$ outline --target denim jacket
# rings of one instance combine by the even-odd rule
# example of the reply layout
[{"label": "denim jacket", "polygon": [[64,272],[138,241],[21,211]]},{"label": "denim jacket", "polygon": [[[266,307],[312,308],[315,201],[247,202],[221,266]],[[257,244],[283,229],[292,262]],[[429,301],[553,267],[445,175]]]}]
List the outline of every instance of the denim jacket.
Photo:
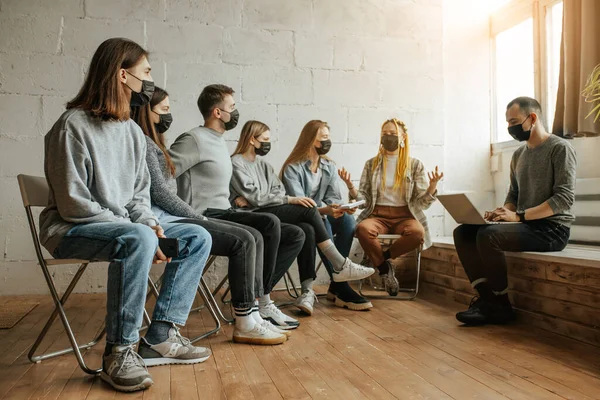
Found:
[{"label": "denim jacket", "polygon": [[[341,204],[342,200],[342,194],[339,186],[340,182],[336,167],[333,161],[320,157],[320,167],[322,171],[322,177],[319,188],[314,197],[312,197],[319,207],[332,204]],[[288,165],[283,172],[282,180],[288,195],[298,197],[311,197],[311,189],[310,184],[312,172],[310,169],[311,163],[310,159],[293,164]]]}]

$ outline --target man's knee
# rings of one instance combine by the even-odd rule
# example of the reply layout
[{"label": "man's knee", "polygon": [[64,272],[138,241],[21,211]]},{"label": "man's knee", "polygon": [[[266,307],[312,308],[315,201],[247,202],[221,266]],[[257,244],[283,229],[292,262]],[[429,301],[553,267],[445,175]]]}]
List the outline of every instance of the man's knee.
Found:
[{"label": "man's knee", "polygon": [[460,225],[454,229],[453,234],[454,242],[456,246],[460,243],[464,243],[467,240],[471,239],[471,240],[475,239],[477,234],[477,230],[473,226],[465,225]]}]

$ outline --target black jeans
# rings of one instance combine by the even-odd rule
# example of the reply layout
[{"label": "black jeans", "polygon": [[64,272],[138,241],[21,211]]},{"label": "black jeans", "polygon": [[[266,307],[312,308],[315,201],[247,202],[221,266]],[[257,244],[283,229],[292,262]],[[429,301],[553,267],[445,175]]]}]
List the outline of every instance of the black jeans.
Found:
[{"label": "black jeans", "polygon": [[299,205],[284,204],[277,206],[263,208],[256,211],[258,213],[268,213],[276,215],[283,223],[295,224],[302,229],[306,238],[303,246],[298,256],[299,274],[300,280],[312,279],[316,279],[316,244],[330,239],[330,236],[320,215],[316,207],[309,208]]},{"label": "black jeans", "polygon": [[174,223],[184,223],[200,225],[208,231],[212,239],[211,255],[228,257],[228,276],[233,306],[237,308],[247,308],[253,306],[255,298],[263,294],[263,261],[264,245],[263,238],[259,231],[251,227],[224,220],[211,219],[206,220],[190,219],[178,220]]},{"label": "black jeans", "polygon": [[497,293],[505,291],[508,287],[507,268],[504,251],[518,252],[529,251],[546,252],[563,250],[566,246],[570,235],[570,228],[561,224],[546,220],[539,220],[516,224],[480,225],[461,225],[454,230],[454,241],[459,258],[469,279],[474,286],[481,282],[487,281],[492,290]]},{"label": "black jeans", "polygon": [[[269,294],[277,283],[284,275],[298,255],[303,246],[305,237],[303,232],[299,227],[281,222],[277,216],[243,211],[236,211],[232,209],[225,210],[217,209],[207,209],[204,214],[208,217],[220,220],[228,221],[251,227],[259,231],[263,238],[264,247],[263,252],[263,287],[264,294]],[[258,296],[262,295],[263,293],[254,293]]]}]

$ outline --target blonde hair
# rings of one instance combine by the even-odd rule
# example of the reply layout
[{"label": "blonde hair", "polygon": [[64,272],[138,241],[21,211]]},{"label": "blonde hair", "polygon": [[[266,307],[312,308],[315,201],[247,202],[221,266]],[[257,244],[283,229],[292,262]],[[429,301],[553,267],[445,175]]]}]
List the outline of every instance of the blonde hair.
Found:
[{"label": "blonde hair", "polygon": [[[282,177],[285,169],[288,165],[303,161],[309,159],[309,154],[315,140],[316,140],[318,133],[321,129],[326,128],[329,130],[329,126],[326,121],[316,120],[312,120],[306,123],[302,130],[295,146],[281,168],[280,177]],[[322,158],[329,160],[329,157],[323,155]]]},{"label": "blonde hair", "polygon": [[[404,146],[400,146],[400,142],[397,150],[398,156],[394,181],[393,189],[403,189],[404,183],[404,177],[408,168],[409,162],[409,149],[408,132],[405,123],[395,118],[384,121],[381,127],[381,133],[383,133],[383,129],[386,124],[391,123],[395,125],[398,136],[400,136],[401,130],[405,133],[403,140],[404,140]],[[381,144],[378,153],[378,154],[373,161],[373,172],[377,169],[380,164],[382,165],[382,170],[381,189],[385,192],[386,186],[387,157],[385,157],[385,150]]]},{"label": "blonde hair", "polygon": [[250,140],[254,138],[255,139],[262,135],[265,132],[271,130],[268,126],[260,121],[250,120],[245,123],[242,129],[238,143],[234,152],[232,156],[239,154],[243,154],[251,145]]}]

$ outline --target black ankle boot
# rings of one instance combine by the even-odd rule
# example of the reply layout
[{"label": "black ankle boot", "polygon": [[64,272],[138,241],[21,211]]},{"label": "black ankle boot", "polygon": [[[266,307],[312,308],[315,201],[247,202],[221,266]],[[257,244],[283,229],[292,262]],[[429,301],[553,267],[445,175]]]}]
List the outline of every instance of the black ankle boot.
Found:
[{"label": "black ankle boot", "polygon": [[502,324],[506,324],[512,322],[516,316],[507,295],[506,294],[498,296],[494,295],[491,299],[484,299],[483,296],[475,296],[471,302],[468,310],[456,314],[457,320],[467,325]]}]

